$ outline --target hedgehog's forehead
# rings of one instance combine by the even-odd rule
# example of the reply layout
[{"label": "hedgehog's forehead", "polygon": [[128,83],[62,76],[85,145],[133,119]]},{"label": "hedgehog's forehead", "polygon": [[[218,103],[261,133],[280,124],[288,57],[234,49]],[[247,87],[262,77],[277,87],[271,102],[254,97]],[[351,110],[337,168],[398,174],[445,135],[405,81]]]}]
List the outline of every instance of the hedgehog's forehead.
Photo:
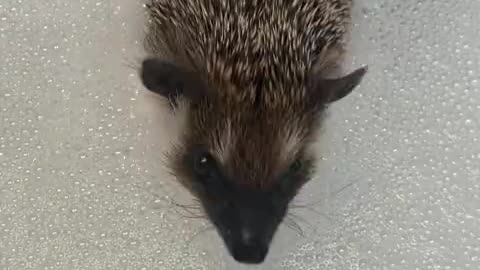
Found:
[{"label": "hedgehog's forehead", "polygon": [[205,115],[209,120],[197,126],[203,129],[205,140],[210,151],[222,165],[230,173],[249,181],[259,182],[270,181],[296,158],[303,146],[310,127],[302,115],[291,112],[288,116],[278,111],[264,110],[260,112],[254,109],[238,108],[228,112],[218,112],[214,115]]},{"label": "hedgehog's forehead", "polygon": [[302,129],[296,125],[289,125],[285,123],[279,123],[275,125],[273,120],[269,122],[258,119],[255,123],[251,123],[239,121],[234,121],[238,119],[225,119],[222,122],[211,135],[209,144],[213,151],[218,154],[219,158],[226,161],[232,155],[255,155],[266,158],[272,155],[287,159],[291,156],[296,154],[303,141],[302,134]]}]

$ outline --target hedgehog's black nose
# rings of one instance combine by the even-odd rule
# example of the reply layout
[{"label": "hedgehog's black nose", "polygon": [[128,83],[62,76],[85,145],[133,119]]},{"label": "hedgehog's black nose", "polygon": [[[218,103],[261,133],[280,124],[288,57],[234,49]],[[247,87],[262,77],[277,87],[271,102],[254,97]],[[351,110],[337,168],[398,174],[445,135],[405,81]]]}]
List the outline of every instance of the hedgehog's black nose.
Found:
[{"label": "hedgehog's black nose", "polygon": [[232,248],[232,255],[235,260],[242,263],[253,264],[259,264],[263,262],[268,252],[268,246],[262,244],[246,243],[240,242],[235,244]]},{"label": "hedgehog's black nose", "polygon": [[253,193],[250,191],[241,195],[243,198],[236,200],[214,212],[210,209],[210,215],[230,254],[236,262],[247,264],[259,264],[263,263],[267,255],[270,246],[278,226],[282,220],[286,210],[286,204],[282,209],[278,210],[272,204],[273,198],[262,193]]}]

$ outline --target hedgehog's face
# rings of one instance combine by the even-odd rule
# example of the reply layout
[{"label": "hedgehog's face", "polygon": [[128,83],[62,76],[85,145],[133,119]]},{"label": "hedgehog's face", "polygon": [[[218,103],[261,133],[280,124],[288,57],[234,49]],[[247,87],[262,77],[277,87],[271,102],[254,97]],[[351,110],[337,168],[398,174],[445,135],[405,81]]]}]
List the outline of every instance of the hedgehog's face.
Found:
[{"label": "hedgehog's face", "polygon": [[289,204],[303,184],[309,179],[314,158],[308,150],[317,123],[318,110],[328,103],[346,96],[358,83],[365,71],[358,71],[341,79],[333,80],[309,80],[306,90],[312,91],[316,88],[323,88],[323,92],[317,95],[318,102],[311,102],[312,99],[294,102],[279,107],[263,106],[256,103],[240,102],[216,95],[207,95],[208,88],[196,77],[171,64],[151,59],[144,62],[142,72],[142,79],[147,88],[174,101],[181,95],[189,101],[187,126],[179,148],[175,151],[170,160],[175,174],[200,200],[208,216],[223,239],[230,253],[237,261],[245,263],[260,263],[264,260],[276,230],[286,214]]},{"label": "hedgehog's face", "polygon": [[[177,174],[200,200],[209,218],[215,226],[235,260],[245,263],[259,263],[264,260],[273,237],[278,226],[285,216],[289,203],[303,184],[307,181],[311,165],[311,159],[298,148],[292,149],[291,155],[282,151],[283,141],[276,131],[259,129],[262,121],[260,116],[260,123],[249,125],[234,120],[227,116],[227,120],[215,118],[211,115],[212,119],[218,119],[205,123],[193,117],[189,126],[191,133],[185,139],[183,146],[173,157]],[[303,146],[302,142],[298,140],[298,145]]]},{"label": "hedgehog's face", "polygon": [[[272,186],[263,189],[244,182],[244,176],[250,174],[238,171],[232,173],[230,165],[225,165],[202,146],[192,146],[192,148],[179,154],[183,159],[180,164],[183,176],[188,179],[189,185],[199,198],[208,216],[223,239],[230,253],[237,261],[245,263],[261,263],[267,254],[272,239],[288,208],[288,204],[293,197],[297,188],[293,186],[299,186],[305,177],[306,167],[302,167],[301,160],[294,161],[275,182]],[[264,163],[258,159],[259,164]]]},{"label": "hedgehog's face", "polygon": [[301,186],[308,180],[313,159],[304,150],[307,146],[308,132],[312,124],[307,116],[295,118],[294,124],[276,117],[265,111],[259,112],[245,107],[219,106],[218,102],[207,98],[198,104],[191,105],[186,135],[177,151],[171,156],[176,174],[183,182],[200,200],[206,213],[223,239],[230,253],[237,261],[245,263],[259,263],[264,260],[275,232],[285,216],[289,204]]}]

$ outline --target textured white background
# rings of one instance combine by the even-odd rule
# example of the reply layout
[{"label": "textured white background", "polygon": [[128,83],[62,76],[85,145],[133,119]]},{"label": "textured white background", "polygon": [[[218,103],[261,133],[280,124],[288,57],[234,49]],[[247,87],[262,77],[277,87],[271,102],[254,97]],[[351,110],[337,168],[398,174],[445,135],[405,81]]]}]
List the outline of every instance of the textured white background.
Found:
[{"label": "textured white background", "polygon": [[[172,203],[192,204],[192,199],[165,174],[161,160],[163,151],[175,130],[160,100],[146,94],[139,82],[134,68],[143,54],[141,48],[144,26],[142,3],[130,0],[1,0],[0,5],[0,269],[244,269],[229,258],[217,236],[203,219],[183,217],[189,214]],[[480,24],[478,0],[444,1],[373,1],[357,1],[354,14],[353,44],[345,68],[351,69],[367,63],[370,68],[368,76],[354,94],[332,107],[318,151],[323,157],[319,172],[294,204],[307,206],[292,209],[296,221],[304,229],[303,237],[285,227],[281,229],[266,263],[260,269],[480,269]]]}]

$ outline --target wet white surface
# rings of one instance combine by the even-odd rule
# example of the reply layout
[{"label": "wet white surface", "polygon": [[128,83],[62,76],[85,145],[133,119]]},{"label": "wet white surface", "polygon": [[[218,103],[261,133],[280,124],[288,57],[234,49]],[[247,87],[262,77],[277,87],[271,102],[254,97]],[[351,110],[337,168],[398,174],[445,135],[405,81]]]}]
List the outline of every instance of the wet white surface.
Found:
[{"label": "wet white surface", "polygon": [[[191,198],[164,173],[161,153],[174,133],[161,102],[144,93],[132,66],[142,57],[141,43],[144,27],[142,3],[128,0],[80,1],[1,0],[0,5],[0,210],[0,269],[246,269],[229,259],[216,233],[204,230],[210,225],[201,219],[183,217],[190,214],[170,203],[192,204]],[[332,107],[319,148],[323,158],[319,172],[295,203],[307,207],[291,209],[304,231],[303,237],[284,227],[279,233],[267,262],[257,269],[480,269],[480,17],[480,0],[448,1],[373,1],[357,1],[354,16],[353,42],[346,68],[369,64],[369,74],[354,94]]]}]

